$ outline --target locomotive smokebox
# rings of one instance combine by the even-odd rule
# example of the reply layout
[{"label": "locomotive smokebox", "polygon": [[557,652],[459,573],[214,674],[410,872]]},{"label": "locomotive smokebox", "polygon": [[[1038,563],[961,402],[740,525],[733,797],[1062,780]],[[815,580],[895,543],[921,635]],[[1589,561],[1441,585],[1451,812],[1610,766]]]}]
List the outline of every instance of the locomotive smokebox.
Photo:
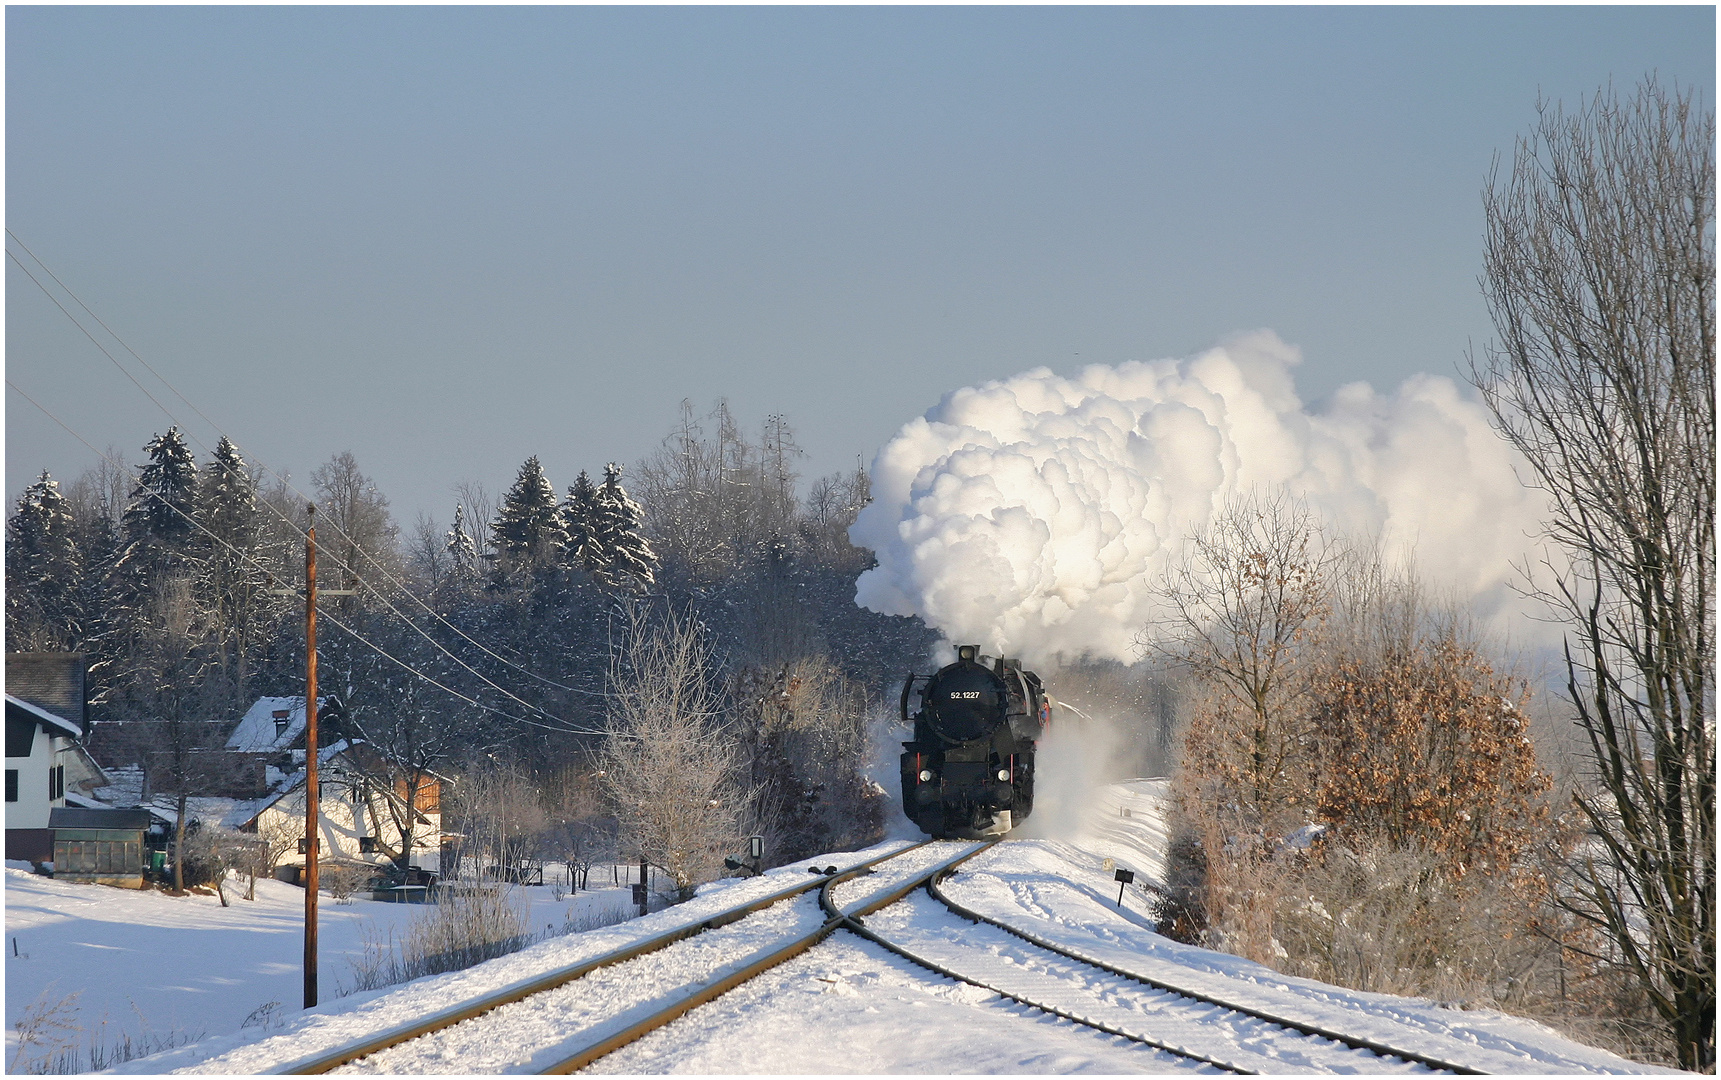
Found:
[{"label": "locomotive smokebox", "polygon": [[[960,645],[956,662],[927,677],[910,675],[902,690],[902,718],[914,726],[914,740],[903,744],[901,768],[904,811],[923,831],[940,838],[976,838],[1001,835],[1026,818],[1032,807],[1035,746],[1050,716],[1050,702],[1037,676],[1022,669],[1018,661],[982,657],[976,645]],[[910,717],[909,704],[918,684],[920,708]]]}]

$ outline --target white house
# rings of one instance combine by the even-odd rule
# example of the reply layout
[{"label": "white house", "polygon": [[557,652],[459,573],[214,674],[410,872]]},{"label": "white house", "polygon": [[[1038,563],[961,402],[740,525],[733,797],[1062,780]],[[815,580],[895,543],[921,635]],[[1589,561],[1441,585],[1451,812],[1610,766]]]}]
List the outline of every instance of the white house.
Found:
[{"label": "white house", "polygon": [[81,743],[87,723],[85,656],[71,653],[14,653],[6,655],[6,753],[5,774],[6,858],[48,863],[53,857],[53,840],[49,819],[53,808],[93,804],[87,796],[108,781]]},{"label": "white house", "polygon": [[[412,837],[407,865],[434,873],[440,871],[441,827],[441,777],[427,777],[410,809],[400,772],[364,743],[341,740],[319,751],[319,837],[322,861],[387,865],[400,851],[403,830]],[[306,835],[305,751],[291,751],[296,769],[281,778],[264,798],[236,803],[221,822],[227,827],[254,834],[281,853],[278,866],[303,867],[306,857],[298,850],[297,839]]]}]

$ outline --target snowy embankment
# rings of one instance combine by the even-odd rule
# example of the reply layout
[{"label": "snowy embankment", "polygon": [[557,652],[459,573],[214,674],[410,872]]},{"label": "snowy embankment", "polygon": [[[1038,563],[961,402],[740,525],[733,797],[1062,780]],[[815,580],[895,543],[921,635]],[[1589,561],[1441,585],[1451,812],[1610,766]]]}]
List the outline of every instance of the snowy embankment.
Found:
[{"label": "snowy embankment", "polygon": [[[76,993],[68,1019],[80,1030],[63,1033],[82,1048],[93,1039],[109,1047],[128,1035],[133,1043],[160,1045],[238,1033],[247,1019],[259,1013],[244,1035],[263,1032],[298,1015],[302,996],[304,891],[276,880],[258,880],[254,902],[236,898],[244,890],[227,889],[231,906],[224,908],[214,896],[182,896],[56,881],[10,867],[5,872],[7,1066],[18,1054],[18,1022],[35,1003],[52,1004]],[[332,999],[353,983],[353,960],[363,958],[365,942],[396,939],[420,906],[356,900],[343,904],[324,894],[319,905],[320,983],[324,1000]],[[557,901],[550,887],[509,887],[527,907],[530,927],[540,931],[628,907],[627,887],[584,892]],[[30,1047],[24,1059],[40,1058],[44,1048]]]},{"label": "snowy embankment", "polygon": [[[839,933],[815,949],[597,1062],[589,1071],[629,1073],[834,1073],[895,1072],[1104,1073],[1188,1071],[1189,1062],[1003,1000],[987,991],[934,976],[848,934]],[[1132,781],[1107,788],[1078,830],[1060,837],[1006,841],[969,862],[946,887],[953,900],[1114,965],[1231,1000],[1499,1072],[1660,1072],[1569,1041],[1537,1024],[1489,1012],[1446,1009],[1427,1001],[1353,992],[1285,976],[1238,958],[1173,943],[1153,933],[1143,890],[1127,888],[1121,907],[1105,859],[1157,879],[1163,847],[1159,781]],[[803,863],[755,879],[714,883],[687,904],[604,929],[562,937],[474,968],[328,1002],[311,1012],[289,1011],[270,1028],[213,1027],[207,1040],[122,1066],[120,1071],[248,1073],[265,1071],[710,915],[807,875]],[[189,952],[173,977],[156,978],[139,971],[141,956],[124,965],[85,964],[80,979],[128,980],[134,997],[147,985],[197,986],[208,997],[237,965],[220,961],[222,944]],[[1283,1033],[1249,1046],[1283,1072],[1317,1071],[1296,1038]],[[269,996],[290,1001],[297,987],[297,934],[281,928],[280,988]],[[500,1033],[482,1069],[517,1072],[531,1049]],[[409,1054],[413,1071],[470,1072],[460,1055],[434,1060]],[[893,840],[863,854],[829,855],[814,861],[847,865],[903,845]],[[1216,1010],[1201,1039],[1222,1042],[1232,1021]],[[985,934],[950,939],[1000,954],[1017,945],[988,946]],[[239,1015],[254,1006],[260,984],[246,981],[248,996],[229,1010]],[[679,960],[661,953],[659,978],[672,979]],[[86,931],[61,929],[56,941],[92,940]],[[912,929],[938,930],[938,913]],[[9,1010],[16,997],[9,968]]]}]

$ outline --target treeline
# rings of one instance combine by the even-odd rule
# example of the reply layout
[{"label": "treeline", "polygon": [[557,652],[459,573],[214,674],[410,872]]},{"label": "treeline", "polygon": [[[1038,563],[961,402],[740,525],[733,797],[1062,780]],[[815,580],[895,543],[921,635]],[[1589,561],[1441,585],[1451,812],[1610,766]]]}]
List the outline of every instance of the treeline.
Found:
[{"label": "treeline", "polygon": [[[105,764],[145,764],[151,795],[200,794],[221,787],[209,750],[257,696],[304,693],[303,595],[306,500],[314,502],[318,551],[320,684],[328,740],[345,735],[365,738],[414,774],[469,775],[521,776],[540,796],[541,848],[588,848],[599,839],[639,848],[642,837],[618,836],[613,804],[567,793],[594,791],[613,727],[622,642],[661,623],[695,627],[710,658],[703,676],[716,703],[712,722],[737,749],[725,781],[734,792],[732,834],[765,833],[771,862],[869,841],[881,822],[880,794],[862,781],[866,720],[885,683],[921,660],[934,636],[917,620],[879,616],[853,605],[854,579],[871,557],[848,543],[846,529],[869,496],[863,470],[817,479],[802,494],[793,429],[777,415],[750,437],[721,403],[702,417],[690,406],[658,450],[629,470],[610,463],[596,480],[583,471],[561,492],[533,456],[498,497],[474,482],[458,485],[446,526],[422,517],[402,534],[385,497],[348,452],[315,469],[302,496],[278,476],[261,481],[226,437],[202,463],[176,428],[152,438],[141,464],[124,469],[113,454],[64,488],[45,473],[24,492],[7,524],[7,647],[80,651],[91,655],[93,746]],[[503,826],[471,820],[471,833],[491,835]]]}]

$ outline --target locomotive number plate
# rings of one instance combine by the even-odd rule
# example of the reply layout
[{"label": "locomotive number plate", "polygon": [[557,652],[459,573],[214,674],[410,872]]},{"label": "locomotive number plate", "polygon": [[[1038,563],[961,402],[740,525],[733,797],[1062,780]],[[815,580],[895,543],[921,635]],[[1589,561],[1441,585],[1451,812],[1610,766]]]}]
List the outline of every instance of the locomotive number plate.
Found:
[{"label": "locomotive number plate", "polygon": [[952,692],[950,696],[954,700],[970,700],[979,699],[982,695],[983,691],[963,691],[959,692]]}]

